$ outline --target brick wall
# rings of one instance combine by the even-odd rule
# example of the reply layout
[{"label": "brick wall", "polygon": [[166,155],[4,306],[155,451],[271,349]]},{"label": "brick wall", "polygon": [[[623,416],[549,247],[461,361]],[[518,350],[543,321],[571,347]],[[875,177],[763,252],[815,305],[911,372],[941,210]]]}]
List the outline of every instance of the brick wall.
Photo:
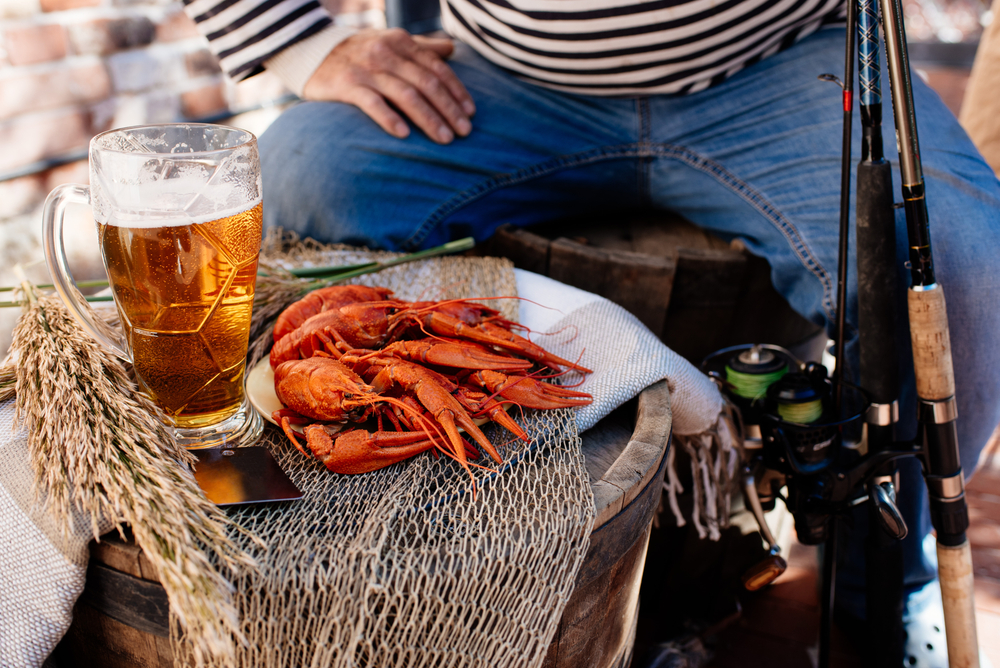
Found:
[{"label": "brick wall", "polygon": [[[176,0],[0,0],[0,177],[23,170],[40,161],[83,151],[93,134],[115,127],[144,123],[195,119],[282,95],[285,91],[278,81],[265,76],[236,87],[225,79],[205,42]],[[22,214],[35,202],[37,190],[52,187],[51,174],[11,181],[0,181],[0,221]]]},{"label": "brick wall", "polygon": [[[87,183],[86,161],[78,161],[42,171],[34,169],[46,160],[84,156],[91,136],[108,129],[139,124],[203,119],[209,116],[245,109],[286,96],[288,92],[277,79],[265,73],[235,85],[226,78],[179,0],[0,0],[0,286],[16,283],[10,269],[16,262],[26,266],[31,280],[48,283],[40,245],[41,206],[47,193],[60,183]],[[76,208],[68,219],[67,243],[72,269],[77,279],[103,278],[93,225],[84,206]],[[380,24],[382,0],[322,0],[337,16],[338,23]],[[281,109],[271,108],[241,115],[225,121],[260,134]],[[16,309],[0,309],[0,354],[6,350]]]}]

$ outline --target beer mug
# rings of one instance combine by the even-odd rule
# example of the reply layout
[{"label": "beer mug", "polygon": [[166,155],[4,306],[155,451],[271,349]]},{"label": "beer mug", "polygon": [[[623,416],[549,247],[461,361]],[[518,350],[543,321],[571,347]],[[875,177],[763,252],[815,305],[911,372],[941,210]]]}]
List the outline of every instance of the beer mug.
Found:
[{"label": "beer mug", "polygon": [[[90,186],[64,185],[53,190],[46,201],[43,217],[45,255],[53,282],[66,305],[87,332],[123,360],[131,363],[140,386],[164,412],[181,444],[190,448],[253,442],[262,432],[262,422],[244,395],[244,375],[262,227],[261,179],[256,139],[250,132],[222,126],[199,124],[169,124],[117,129],[93,137],[89,149]],[[113,341],[98,329],[78,302],[68,270],[61,230],[67,203],[90,203],[98,230],[101,251],[125,338]]]}]

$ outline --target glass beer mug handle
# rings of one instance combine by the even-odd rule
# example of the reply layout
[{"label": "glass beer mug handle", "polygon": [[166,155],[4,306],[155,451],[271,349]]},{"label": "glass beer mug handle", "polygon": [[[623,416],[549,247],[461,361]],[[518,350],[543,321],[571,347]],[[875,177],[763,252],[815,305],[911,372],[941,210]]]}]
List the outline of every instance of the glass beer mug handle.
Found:
[{"label": "glass beer mug handle", "polygon": [[131,363],[131,359],[124,349],[122,340],[114,341],[98,328],[92,320],[92,310],[83,306],[80,302],[81,296],[69,271],[63,240],[63,227],[66,205],[70,203],[90,204],[90,189],[86,186],[71,184],[57,186],[49,195],[45,203],[43,213],[43,240],[45,256],[49,271],[55,287],[66,307],[88,334],[122,360]]}]

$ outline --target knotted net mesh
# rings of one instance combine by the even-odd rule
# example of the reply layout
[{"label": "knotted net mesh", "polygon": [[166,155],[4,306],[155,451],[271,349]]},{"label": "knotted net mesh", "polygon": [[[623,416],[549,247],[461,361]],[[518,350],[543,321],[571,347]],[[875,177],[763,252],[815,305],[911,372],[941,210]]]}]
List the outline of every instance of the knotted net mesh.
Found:
[{"label": "knotted net mesh", "polygon": [[[244,573],[233,582],[247,644],[238,648],[234,662],[214,660],[213,666],[289,667],[364,666],[541,666],[585,555],[594,518],[594,505],[573,414],[568,410],[513,414],[533,440],[528,444],[491,425],[483,429],[505,460],[496,470],[472,469],[476,484],[456,462],[428,453],[370,474],[351,476],[331,474],[318,462],[303,457],[274,426],[269,426],[263,439],[305,497],[297,502],[236,507],[228,511],[233,520],[262,541],[236,537],[261,566],[257,573]],[[516,288],[511,262],[492,258],[443,258],[399,266],[356,281],[362,284],[387,286],[404,300],[515,295]],[[282,244],[271,240],[267,260],[292,266],[359,263],[384,255]],[[172,623],[172,644],[177,665],[191,661],[181,628]],[[517,305],[514,299],[490,303],[515,320]]]}]

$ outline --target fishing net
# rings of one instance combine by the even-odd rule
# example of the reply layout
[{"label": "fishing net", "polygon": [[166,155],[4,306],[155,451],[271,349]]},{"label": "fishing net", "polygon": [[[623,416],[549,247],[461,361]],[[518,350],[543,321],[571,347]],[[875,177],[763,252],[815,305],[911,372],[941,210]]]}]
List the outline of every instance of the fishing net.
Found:
[{"label": "fishing net", "polygon": [[[594,506],[574,417],[568,409],[512,415],[533,438],[528,444],[491,425],[483,429],[505,460],[498,470],[473,469],[474,480],[454,461],[428,453],[370,474],[351,476],[331,474],[319,463],[302,456],[275,427],[269,426],[263,440],[304,495],[303,501],[232,508],[228,515],[262,541],[237,536],[243,548],[260,562],[259,572],[243,574],[233,582],[247,645],[238,648],[235,662],[214,661],[216,666],[288,667],[365,666],[541,666],[585,555],[594,518]],[[500,258],[440,258],[401,266],[357,279],[357,283],[386,286],[407,300],[516,295],[513,264]],[[385,254],[336,251],[273,237],[264,245],[267,262],[292,266],[350,264],[379,259]],[[171,636],[176,663],[181,666],[191,659],[182,630],[172,622]],[[515,320],[517,303],[512,299],[489,303]]]}]

